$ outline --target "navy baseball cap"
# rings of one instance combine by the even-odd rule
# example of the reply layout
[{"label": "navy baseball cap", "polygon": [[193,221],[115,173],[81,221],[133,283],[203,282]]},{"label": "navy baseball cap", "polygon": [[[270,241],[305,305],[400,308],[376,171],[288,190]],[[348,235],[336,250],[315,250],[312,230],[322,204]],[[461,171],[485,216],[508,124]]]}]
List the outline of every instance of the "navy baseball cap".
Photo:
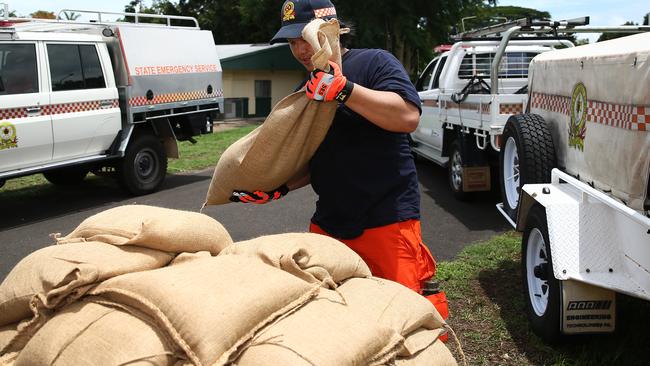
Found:
[{"label": "navy baseball cap", "polygon": [[336,11],[334,6],[330,0],[289,0],[284,2],[281,12],[281,27],[269,43],[272,44],[279,42],[287,42],[287,38],[300,38],[304,27],[313,19],[318,18],[325,20],[336,18]]}]

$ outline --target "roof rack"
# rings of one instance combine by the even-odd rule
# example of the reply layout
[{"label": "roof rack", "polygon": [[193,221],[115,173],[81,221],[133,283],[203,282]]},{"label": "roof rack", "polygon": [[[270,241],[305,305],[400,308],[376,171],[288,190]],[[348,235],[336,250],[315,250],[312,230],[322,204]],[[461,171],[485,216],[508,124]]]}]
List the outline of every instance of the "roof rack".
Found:
[{"label": "roof rack", "polygon": [[517,34],[529,34],[544,37],[558,37],[559,34],[588,33],[635,33],[639,32],[650,31],[650,26],[615,26],[599,27],[589,26],[590,20],[589,16],[565,20],[556,21],[550,20],[535,20],[531,18],[524,18],[480,28],[464,32],[451,36],[452,40],[458,40],[479,39],[489,37],[502,37],[505,32],[512,31],[514,27]]},{"label": "roof rack", "polygon": [[[0,22],[2,22],[0,29],[4,33],[17,31],[17,25],[21,31],[36,31],[41,32],[87,30],[119,24],[124,24],[144,26],[163,26],[175,28],[190,28],[199,29],[198,21],[195,17],[171,15],[123,12],[110,12],[70,9],[64,9],[58,12],[57,19],[23,18],[13,17],[9,17],[8,3],[0,3],[0,9],[3,13]],[[96,15],[96,19],[84,22],[77,21],[63,20],[61,16],[64,12],[71,12]],[[129,18],[133,18],[135,22],[128,22],[124,20],[107,21],[107,16],[119,16],[125,19]],[[166,24],[156,23],[141,22],[142,19],[162,19],[166,21]],[[178,21],[191,22],[193,25],[172,25],[173,20]]]},{"label": "roof rack", "polygon": [[500,43],[491,66],[490,84],[493,95],[498,89],[498,70],[502,57],[509,42],[516,36],[522,36],[515,39],[524,39],[531,36],[536,36],[535,38],[557,39],[562,38],[558,35],[563,35],[577,33],[636,33],[650,31],[650,26],[627,26],[605,27],[593,27],[589,26],[590,18],[587,16],[568,20],[555,21],[551,20],[534,20],[530,18],[525,18],[468,31],[450,37],[455,41],[470,41],[494,39],[496,36]]}]

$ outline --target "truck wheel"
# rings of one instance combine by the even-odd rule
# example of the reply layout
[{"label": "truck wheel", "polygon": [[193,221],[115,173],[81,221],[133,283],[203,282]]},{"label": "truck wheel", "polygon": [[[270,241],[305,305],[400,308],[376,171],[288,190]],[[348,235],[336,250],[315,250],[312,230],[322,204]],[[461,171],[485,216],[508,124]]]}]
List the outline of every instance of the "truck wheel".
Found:
[{"label": "truck wheel", "polygon": [[127,148],[124,158],[117,167],[117,171],[120,182],[127,191],[134,195],[141,195],[150,193],[156,191],[161,185],[165,177],[167,168],[167,158],[165,154],[163,145],[157,137],[152,135],[145,134],[143,135],[136,135]]},{"label": "truck wheel", "polygon": [[556,157],[551,134],[545,122],[541,116],[533,114],[512,115],[506,123],[503,134],[504,143],[500,150],[500,171],[499,176],[504,209],[513,221],[516,221],[520,195],[522,187],[526,184],[550,182],[551,171],[556,165]]},{"label": "truck wheel", "polygon": [[533,332],[545,341],[551,343],[559,341],[561,337],[561,323],[560,314],[561,310],[560,289],[559,281],[554,277],[545,209],[540,205],[534,205],[529,212],[522,240],[522,264],[523,284],[527,315]]},{"label": "truck wheel", "polygon": [[463,156],[459,141],[455,140],[450,147],[448,170],[448,178],[449,184],[455,198],[462,201],[469,200],[472,196],[471,192],[467,192],[463,191]]},{"label": "truck wheel", "polygon": [[55,185],[66,186],[71,186],[80,184],[88,174],[88,169],[80,167],[66,167],[44,172],[43,175],[46,179],[46,180]]}]

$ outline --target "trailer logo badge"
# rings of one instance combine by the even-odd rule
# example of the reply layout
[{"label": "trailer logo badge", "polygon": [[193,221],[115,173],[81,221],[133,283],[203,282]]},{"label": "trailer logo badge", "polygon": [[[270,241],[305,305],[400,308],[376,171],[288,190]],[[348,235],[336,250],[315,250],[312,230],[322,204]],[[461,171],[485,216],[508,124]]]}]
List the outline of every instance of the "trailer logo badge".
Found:
[{"label": "trailer logo badge", "polygon": [[283,17],[282,21],[286,22],[287,21],[295,19],[296,15],[294,3],[290,1],[286,3],[283,9]]},{"label": "trailer logo badge", "polygon": [[569,129],[569,146],[584,151],[584,141],[586,132],[587,100],[587,93],[586,88],[583,83],[577,83],[573,89],[571,100],[571,117]]},{"label": "trailer logo badge", "polygon": [[8,122],[0,122],[0,150],[3,150],[17,147],[17,140],[16,127],[12,124]]}]

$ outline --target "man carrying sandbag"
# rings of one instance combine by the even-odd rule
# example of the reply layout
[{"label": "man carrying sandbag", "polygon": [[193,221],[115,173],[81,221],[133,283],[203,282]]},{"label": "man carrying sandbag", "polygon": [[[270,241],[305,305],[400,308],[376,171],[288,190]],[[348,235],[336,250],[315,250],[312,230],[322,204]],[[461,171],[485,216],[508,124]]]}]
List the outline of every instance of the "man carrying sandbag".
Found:
[{"label": "man carrying sandbag", "polygon": [[[289,191],[311,183],[319,197],[309,230],[339,239],[360,255],[368,265],[373,275],[398,282],[420,293],[423,283],[435,274],[435,261],[426,246],[422,243],[419,216],[419,195],[417,173],[406,135],[416,129],[421,111],[419,97],[401,63],[389,52],[376,49],[341,49],[342,67],[330,61],[330,72],[315,69],[311,62],[312,48],[301,36],[302,29],[314,18],[329,19],[336,18],[335,6],[328,0],[291,0],[284,3],[281,12],[282,27],[269,43],[288,42],[295,58],[311,72],[305,88],[308,98],[325,103],[338,103],[338,109],[327,135],[310,162],[308,174],[271,192],[233,192],[234,200],[247,203],[264,203],[281,198]],[[446,314],[446,303],[440,313]],[[430,298],[434,304],[441,299]]]}]

